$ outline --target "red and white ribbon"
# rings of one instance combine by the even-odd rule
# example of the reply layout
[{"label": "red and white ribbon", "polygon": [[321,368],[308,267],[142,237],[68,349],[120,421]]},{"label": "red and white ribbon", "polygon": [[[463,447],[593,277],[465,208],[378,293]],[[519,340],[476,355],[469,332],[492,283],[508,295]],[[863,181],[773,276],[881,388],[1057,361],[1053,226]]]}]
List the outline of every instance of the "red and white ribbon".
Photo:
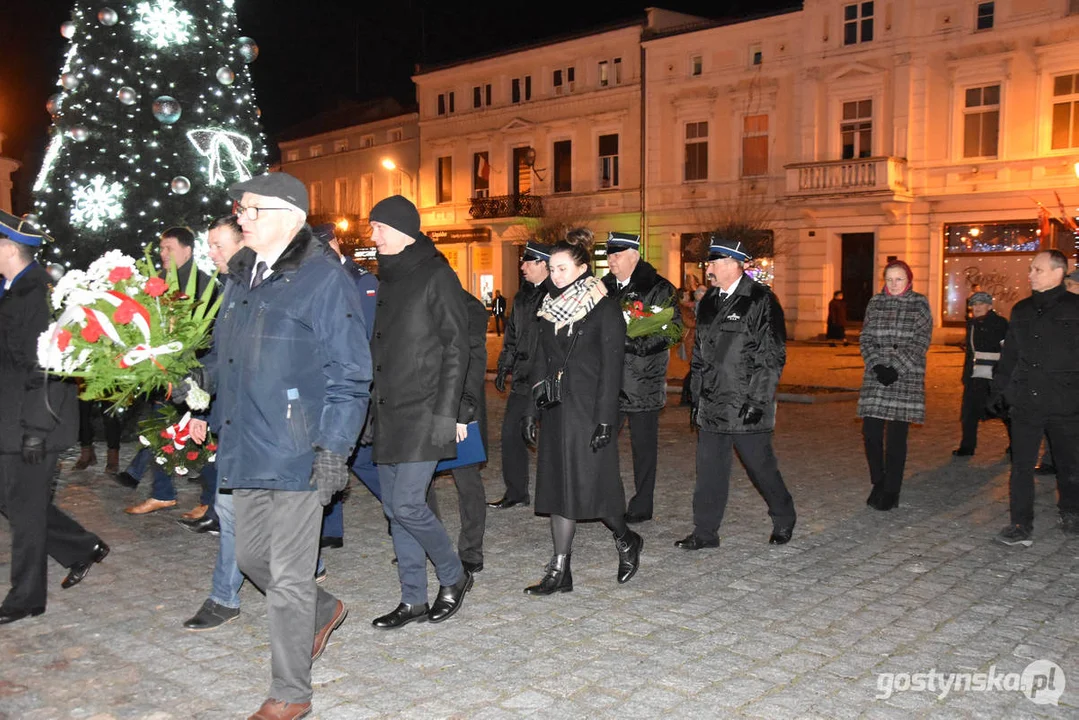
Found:
[{"label": "red and white ribbon", "polygon": [[177,341],[173,341],[163,345],[155,347],[144,344],[139,344],[126,353],[121,359],[120,364],[122,368],[127,368],[144,361],[149,360],[155,361],[158,356],[175,353],[179,352],[183,350],[183,344]]}]

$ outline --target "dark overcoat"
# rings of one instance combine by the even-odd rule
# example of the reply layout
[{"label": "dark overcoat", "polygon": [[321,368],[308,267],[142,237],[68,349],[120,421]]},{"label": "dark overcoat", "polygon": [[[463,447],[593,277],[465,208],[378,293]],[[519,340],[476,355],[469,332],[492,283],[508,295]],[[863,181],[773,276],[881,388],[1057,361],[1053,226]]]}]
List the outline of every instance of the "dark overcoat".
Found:
[{"label": "dark overcoat", "polygon": [[530,395],[529,370],[534,357],[539,327],[537,312],[543,299],[547,296],[548,282],[542,283],[538,286],[525,282],[515,296],[505,328],[502,348],[498,360],[498,372],[512,375],[511,392],[522,395]]},{"label": "dark overcoat", "polygon": [[[868,303],[859,342],[865,368],[857,409],[857,416],[904,422],[923,423],[925,414],[925,384],[926,358],[931,338],[933,322],[927,298],[909,289],[900,295],[890,295],[884,292],[874,295]],[[879,381],[873,368],[877,365],[892,367],[898,372],[898,379],[887,387]]]},{"label": "dark overcoat", "polygon": [[457,422],[464,424],[477,420],[485,452],[489,448],[487,435],[486,386],[487,354],[486,337],[488,314],[482,302],[463,289],[461,291],[466,307],[468,318],[469,359],[462,396],[458,412]]}]

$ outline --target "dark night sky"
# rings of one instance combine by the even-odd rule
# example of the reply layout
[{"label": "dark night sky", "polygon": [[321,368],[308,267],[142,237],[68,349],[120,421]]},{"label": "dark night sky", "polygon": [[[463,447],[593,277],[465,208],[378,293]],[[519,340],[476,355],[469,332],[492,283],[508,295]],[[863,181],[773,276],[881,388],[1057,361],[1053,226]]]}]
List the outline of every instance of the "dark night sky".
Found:
[{"label": "dark night sky", "polygon": [[[416,63],[437,64],[458,60],[643,15],[643,7],[653,5],[712,18],[744,16],[798,4],[797,0],[693,0],[648,3],[553,0],[526,2],[475,0],[459,3],[430,0],[235,0],[241,31],[258,42],[261,55],[251,67],[264,126],[270,136],[322,109],[330,108],[342,100],[393,96],[406,103],[415,100],[410,76]],[[3,0],[0,12],[0,130],[7,135],[2,154],[25,163],[15,177],[17,202],[26,199],[20,189],[35,175],[50,121],[43,104],[53,94],[66,43],[59,33],[59,25],[70,17],[71,0]]]}]

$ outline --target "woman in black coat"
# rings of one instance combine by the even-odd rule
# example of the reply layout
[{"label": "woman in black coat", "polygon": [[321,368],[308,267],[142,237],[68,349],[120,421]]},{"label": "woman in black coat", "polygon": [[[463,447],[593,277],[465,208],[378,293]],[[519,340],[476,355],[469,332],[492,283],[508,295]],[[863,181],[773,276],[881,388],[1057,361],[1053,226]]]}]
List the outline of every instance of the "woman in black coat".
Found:
[{"label": "woman in black coat", "polygon": [[[553,247],[549,262],[553,289],[540,306],[539,343],[529,379],[533,385],[562,372],[562,403],[538,411],[538,421],[544,427],[539,441],[535,513],[550,514],[554,554],[540,583],[524,589],[527,594],[542,595],[572,591],[570,556],[577,521],[600,518],[613,533],[619,557],[618,583],[625,583],[637,572],[643,539],[627,528],[624,518],[626,503],[620,474],[617,444],[612,441],[617,423],[626,329],[620,306],[605,294],[602,284],[589,270],[593,233],[581,227]],[[523,423],[526,442],[535,446],[537,437],[537,408],[533,407]]]}]

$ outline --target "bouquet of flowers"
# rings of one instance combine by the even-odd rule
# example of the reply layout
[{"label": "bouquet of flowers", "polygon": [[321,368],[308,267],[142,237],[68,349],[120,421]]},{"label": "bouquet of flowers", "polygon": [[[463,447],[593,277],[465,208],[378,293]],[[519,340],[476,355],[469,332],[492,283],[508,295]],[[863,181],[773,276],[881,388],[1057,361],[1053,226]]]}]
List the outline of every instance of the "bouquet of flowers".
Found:
[{"label": "bouquet of flowers", "polygon": [[190,437],[190,428],[191,412],[187,412],[181,418],[177,409],[170,405],[165,405],[155,415],[139,423],[139,442],[144,446],[152,449],[155,462],[171,474],[183,476],[199,471],[206,463],[215,461],[217,446],[209,432],[204,443],[200,445],[195,443]]},{"label": "bouquet of flowers", "polygon": [[641,300],[627,300],[623,306],[623,313],[627,327],[627,337],[632,338],[646,337],[660,335],[666,338],[668,348],[678,344],[682,337],[682,327],[673,321],[674,314],[673,299],[670,305],[646,307]]},{"label": "bouquet of flowers", "polygon": [[[158,277],[148,250],[139,262],[117,250],[109,251],[84,271],[70,270],[52,290],[51,306],[60,315],[38,339],[39,365],[56,375],[82,379],[82,399],[111,401],[114,405],[127,405],[137,394],[168,393],[200,363],[195,353],[208,345],[210,326],[220,304],[220,297],[212,302],[213,282],[196,298],[196,272],[192,272],[185,287],[180,289],[175,266],[170,267],[164,279]],[[189,394],[188,403],[193,409],[203,409],[210,403],[208,394],[198,389]]]}]

